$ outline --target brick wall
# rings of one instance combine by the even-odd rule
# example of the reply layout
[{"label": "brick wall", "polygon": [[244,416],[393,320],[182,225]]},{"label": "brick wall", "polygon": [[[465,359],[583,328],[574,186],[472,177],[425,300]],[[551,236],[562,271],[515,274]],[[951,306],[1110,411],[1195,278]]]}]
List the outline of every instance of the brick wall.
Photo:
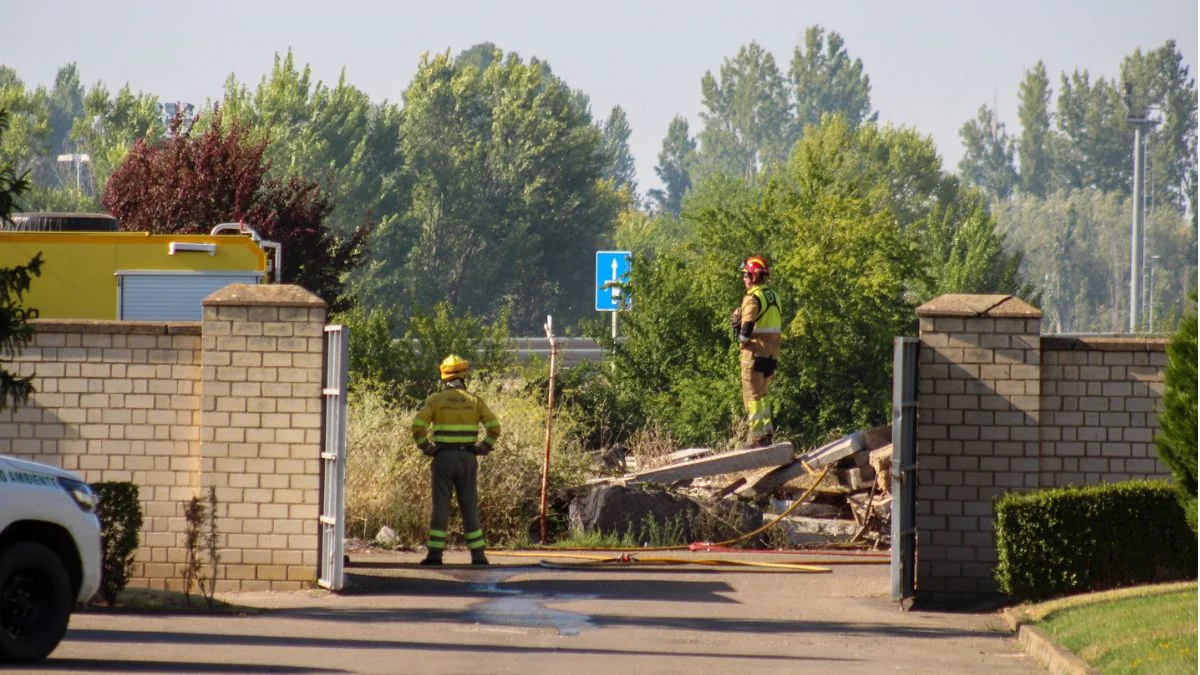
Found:
[{"label": "brick wall", "polygon": [[220,590],[291,589],[310,584],[316,578],[321,426],[321,384],[325,303],[297,286],[230,286],[205,299],[203,322],[36,321],[34,340],[5,368],[18,375],[34,375],[35,394],[24,408],[0,413],[0,452],[78,471],[88,482],[131,481],[138,485],[145,520],[131,585],[158,588],[182,588],[185,526],[182,506],[194,496],[204,497],[209,486],[216,488],[222,564],[218,572]]},{"label": "brick wall", "polygon": [[1141,338],[1047,337],[1040,336],[1040,311],[1014,297],[948,295],[919,307],[920,333],[917,430],[917,597],[938,601],[957,601],[999,591],[991,574],[997,561],[992,500],[1004,492],[1143,477],[1169,477],[1167,470],[1157,459],[1152,440],[1157,423],[1154,411],[1161,393],[1166,340]]},{"label": "brick wall", "polygon": [[1163,393],[1163,372],[1167,363],[1166,340],[1137,337],[1049,336],[1042,338],[1043,354],[1042,441],[1049,450],[1040,484],[1045,487],[1122,481],[1132,476],[1169,477],[1169,471],[1158,459],[1153,439],[1157,425],[1156,406]]}]

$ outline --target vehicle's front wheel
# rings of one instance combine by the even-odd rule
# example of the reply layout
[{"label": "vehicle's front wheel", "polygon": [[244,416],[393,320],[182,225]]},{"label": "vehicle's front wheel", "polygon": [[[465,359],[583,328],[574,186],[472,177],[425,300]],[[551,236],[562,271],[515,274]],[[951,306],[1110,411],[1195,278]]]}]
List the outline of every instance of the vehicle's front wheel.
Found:
[{"label": "vehicle's front wheel", "polygon": [[68,574],[58,556],[48,548],[36,542],[20,542],[0,553],[0,660],[27,663],[42,660],[56,648],[66,631],[73,602]]}]

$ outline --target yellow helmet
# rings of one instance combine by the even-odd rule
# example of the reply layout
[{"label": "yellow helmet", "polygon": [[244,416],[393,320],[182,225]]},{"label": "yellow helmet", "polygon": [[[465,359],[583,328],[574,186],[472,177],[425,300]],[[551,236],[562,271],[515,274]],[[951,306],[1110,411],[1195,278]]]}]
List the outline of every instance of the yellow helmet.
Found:
[{"label": "yellow helmet", "polygon": [[470,366],[469,362],[455,354],[451,354],[442,361],[439,368],[441,376],[441,380],[445,381],[462,378],[469,372]]}]

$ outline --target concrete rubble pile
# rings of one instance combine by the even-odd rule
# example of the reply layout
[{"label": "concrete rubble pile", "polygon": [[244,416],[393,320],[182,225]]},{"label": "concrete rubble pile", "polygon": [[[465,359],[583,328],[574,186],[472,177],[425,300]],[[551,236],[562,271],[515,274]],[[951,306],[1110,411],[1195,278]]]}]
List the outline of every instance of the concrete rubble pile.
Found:
[{"label": "concrete rubble pile", "polygon": [[[766,447],[720,452],[704,448],[689,448],[672,453],[655,466],[638,470],[630,456],[619,465],[626,473],[591,480],[585,488],[580,504],[597,499],[600,493],[641,488],[667,491],[702,503],[760,509],[763,522],[769,522],[787,511],[787,515],[758,540],[759,545],[800,548],[838,546],[885,551],[891,544],[891,426],[887,425],[857,432],[797,455],[791,443],[783,442]],[[801,503],[795,503],[808,493],[826,466],[829,471]],[[572,513],[572,526],[587,528],[590,523],[581,521]],[[631,521],[641,518],[641,514],[630,514]]]}]

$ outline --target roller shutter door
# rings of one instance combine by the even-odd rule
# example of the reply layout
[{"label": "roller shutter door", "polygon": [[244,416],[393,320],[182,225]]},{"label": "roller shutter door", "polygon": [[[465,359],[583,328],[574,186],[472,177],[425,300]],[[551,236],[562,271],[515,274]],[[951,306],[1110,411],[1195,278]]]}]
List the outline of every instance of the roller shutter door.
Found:
[{"label": "roller shutter door", "polygon": [[119,297],[118,312],[120,320],[183,321],[198,321],[202,319],[202,301],[206,296],[231,284],[253,284],[259,282],[262,274],[253,272],[118,272]]}]

